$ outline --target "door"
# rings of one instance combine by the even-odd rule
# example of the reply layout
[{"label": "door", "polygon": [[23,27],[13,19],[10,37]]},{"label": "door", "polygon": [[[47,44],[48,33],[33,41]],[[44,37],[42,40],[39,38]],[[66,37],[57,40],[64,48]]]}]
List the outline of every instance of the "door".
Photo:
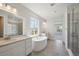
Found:
[{"label": "door", "polygon": [[3,37],[3,18],[4,17],[0,16],[0,37]]}]

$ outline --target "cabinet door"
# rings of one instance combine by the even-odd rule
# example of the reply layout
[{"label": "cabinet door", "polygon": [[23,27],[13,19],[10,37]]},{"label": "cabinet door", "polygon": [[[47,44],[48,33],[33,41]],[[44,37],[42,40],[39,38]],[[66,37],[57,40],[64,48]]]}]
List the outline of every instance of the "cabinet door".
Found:
[{"label": "cabinet door", "polygon": [[25,40],[23,41],[18,42],[13,46],[14,48],[10,51],[13,56],[24,56],[25,54]]},{"label": "cabinet door", "polygon": [[32,38],[28,38],[30,39],[26,39],[26,55],[27,55],[32,52]]},{"label": "cabinet door", "polygon": [[3,56],[24,56],[25,54],[25,41],[19,41],[21,42],[17,42],[13,44],[11,44],[6,46],[0,47],[0,55]]}]

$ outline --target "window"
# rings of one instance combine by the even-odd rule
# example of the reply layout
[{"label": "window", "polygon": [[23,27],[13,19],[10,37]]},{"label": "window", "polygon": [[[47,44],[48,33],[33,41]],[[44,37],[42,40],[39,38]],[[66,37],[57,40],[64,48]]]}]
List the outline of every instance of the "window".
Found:
[{"label": "window", "polygon": [[30,27],[32,31],[32,35],[40,33],[39,32],[39,20],[31,17],[30,21],[31,19],[30,23]]}]

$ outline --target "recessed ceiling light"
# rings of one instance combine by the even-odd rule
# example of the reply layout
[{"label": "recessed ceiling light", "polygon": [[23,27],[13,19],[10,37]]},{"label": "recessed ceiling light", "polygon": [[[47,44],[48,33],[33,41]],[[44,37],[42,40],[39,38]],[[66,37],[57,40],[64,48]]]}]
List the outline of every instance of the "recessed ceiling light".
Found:
[{"label": "recessed ceiling light", "polygon": [[56,13],[56,11],[53,12]]},{"label": "recessed ceiling light", "polygon": [[50,6],[54,6],[55,4],[56,3],[51,3]]}]

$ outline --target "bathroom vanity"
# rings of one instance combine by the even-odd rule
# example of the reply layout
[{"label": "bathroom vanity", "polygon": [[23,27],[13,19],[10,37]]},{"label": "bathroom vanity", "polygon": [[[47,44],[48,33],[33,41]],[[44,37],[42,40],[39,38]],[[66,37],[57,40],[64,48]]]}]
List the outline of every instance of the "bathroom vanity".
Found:
[{"label": "bathroom vanity", "polygon": [[32,37],[28,37],[23,35],[19,36],[17,36],[13,38],[6,40],[4,38],[0,38],[0,56],[24,56],[29,55],[32,51]]},{"label": "bathroom vanity", "polygon": [[5,10],[1,9],[0,10],[0,56],[24,56],[30,54],[32,51],[32,36],[29,36],[23,35],[23,17],[21,17],[17,14],[9,13],[11,12],[6,11],[6,8]]}]

